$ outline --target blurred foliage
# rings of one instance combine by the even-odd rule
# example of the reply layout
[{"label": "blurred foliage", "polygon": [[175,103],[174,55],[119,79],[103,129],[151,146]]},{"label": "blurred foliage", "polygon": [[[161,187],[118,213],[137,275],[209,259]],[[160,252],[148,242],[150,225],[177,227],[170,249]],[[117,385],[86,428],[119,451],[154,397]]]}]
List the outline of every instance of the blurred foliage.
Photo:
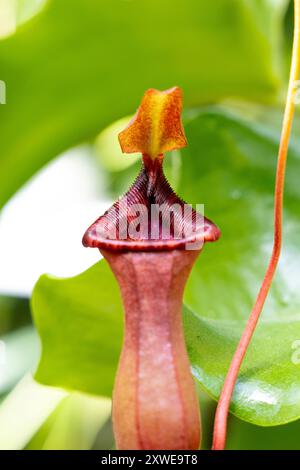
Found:
[{"label": "blurred foliage", "polygon": [[252,425],[241,421],[231,416],[229,423],[227,449],[260,450],[300,450],[299,434],[300,430],[300,421],[298,421],[280,426],[266,428]]},{"label": "blurred foliage", "polygon": [[[253,303],[271,246],[272,230],[272,194],[282,109],[273,107],[282,99],[289,61],[293,16],[288,0],[220,0],[216,2],[201,0],[131,0],[63,0],[0,0],[0,32],[12,33],[17,24],[24,23],[8,38],[0,41],[0,77],[7,85],[7,104],[0,107],[0,207],[39,169],[61,152],[81,142],[94,139],[105,127],[109,126],[96,140],[95,157],[106,172],[112,193],[120,195],[135,176],[140,163],[133,157],[120,156],[115,137],[119,124],[113,122],[133,113],[145,89],[152,87],[164,89],[176,84],[184,89],[186,130],[190,146],[180,154],[175,151],[166,157],[166,173],[178,192],[190,202],[205,203],[206,214],[221,226],[223,237],[216,245],[206,247],[191,277],[186,294],[186,303],[197,315],[185,309],[186,336],[195,376],[213,396],[217,395],[240,331]],[[110,395],[122,337],[122,315],[116,284],[104,263],[100,263],[78,277],[62,280],[43,276],[35,289],[33,301],[35,319],[43,344],[42,356],[36,377],[43,382],[105,395]],[[68,395],[50,387],[42,387],[26,377],[9,393],[25,372],[33,368],[39,353],[37,336],[28,319],[27,301],[0,298],[0,324],[8,360],[0,372],[0,393],[7,394],[0,407],[0,448],[59,449],[101,448],[113,446],[108,401],[74,392]],[[299,418],[299,367],[291,362],[291,341],[300,337],[299,296],[298,290],[299,250],[297,246],[299,225],[299,188],[300,126],[297,120],[288,165],[285,222],[285,243],[282,261],[260,326],[253,341],[235,393],[232,410],[244,419],[262,424],[273,424]],[[275,428],[261,428],[231,417],[228,448],[299,448],[296,437],[300,421]],[[209,448],[214,405],[207,395],[201,395],[205,436],[204,448]],[[227,106],[205,106],[226,100]],[[10,10],[5,18],[3,6],[6,2]],[[235,104],[234,97],[248,102]]]},{"label": "blurred foliage", "polygon": [[108,173],[117,171],[124,170],[140,159],[140,154],[131,154],[129,158],[125,158],[121,150],[118,139],[118,135],[129,123],[132,116],[120,119],[109,126],[100,133],[95,142],[95,148],[101,165]]},{"label": "blurred foliage", "polygon": [[[272,246],[273,234],[273,198],[277,151],[280,134],[277,130],[277,125],[272,125],[272,112],[267,120],[267,110],[263,117],[267,124],[246,119],[224,108],[212,107],[202,109],[197,116],[186,125],[186,133],[189,144],[188,148],[182,151],[182,162],[181,175],[178,191],[183,198],[191,203],[203,203],[205,207],[205,214],[221,227],[222,238],[213,245],[205,248],[194,268],[185,293],[185,301],[193,310],[206,317],[215,318],[244,320],[250,311],[262,278]],[[299,204],[300,194],[298,180],[300,153],[300,137],[295,133],[290,149],[286,181],[285,204],[284,246],[280,265],[264,310],[264,317],[284,321],[298,315],[300,310],[300,301],[298,283],[298,267],[300,263],[300,255],[298,245],[300,227],[299,212]],[[297,118],[294,128],[299,130],[300,122]]]},{"label": "blurred foliage", "polygon": [[24,298],[20,298],[7,296],[0,296],[0,328],[1,336],[8,332],[17,328],[24,326],[29,323],[31,323],[31,318],[28,299]]},{"label": "blurred foliage", "polygon": [[0,396],[9,391],[20,379],[26,372],[34,370],[36,366],[40,352],[38,337],[35,329],[31,326],[20,328],[1,337],[1,346],[0,369]]},{"label": "blurred foliage", "polygon": [[[43,351],[36,378],[46,384],[79,390],[100,395],[111,395],[119,355],[120,341],[122,330],[122,311],[116,283],[105,262],[101,262],[79,276],[66,281],[43,276],[37,285],[33,297],[33,308],[38,329],[42,339]],[[272,323],[267,322],[260,325],[241,371],[240,377],[232,403],[232,409],[236,415],[246,420],[263,425],[274,425],[297,419],[300,415],[299,400],[299,389],[300,385],[297,381],[297,367],[291,360],[293,351],[291,347],[296,338],[295,332],[300,330],[300,320],[298,315],[298,320]],[[229,362],[241,332],[241,323],[231,321],[215,321],[199,317],[186,308],[184,314],[186,340],[194,375],[205,388],[215,397],[219,394]],[[61,325],[58,331],[56,324]]]},{"label": "blurred foliage", "polygon": [[15,2],[15,14],[17,26],[25,22],[38,13],[45,5],[47,1],[47,0],[7,0],[11,3]]},{"label": "blurred foliage", "polygon": [[105,264],[101,262],[75,278],[59,280],[55,278],[46,276],[41,277],[35,288],[32,300],[32,305],[36,327],[43,343],[42,355],[36,378],[43,383],[49,385],[63,386],[70,390],[74,389],[89,393],[107,396],[111,396],[115,371],[121,347],[122,335],[122,308],[115,280]]}]

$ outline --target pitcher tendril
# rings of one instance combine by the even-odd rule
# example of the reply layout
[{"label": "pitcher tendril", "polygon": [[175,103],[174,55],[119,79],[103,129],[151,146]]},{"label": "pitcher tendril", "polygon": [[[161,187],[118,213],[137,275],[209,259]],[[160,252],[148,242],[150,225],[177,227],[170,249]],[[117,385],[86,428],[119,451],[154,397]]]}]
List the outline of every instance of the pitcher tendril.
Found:
[{"label": "pitcher tendril", "polygon": [[225,380],[216,411],[213,440],[213,450],[223,450],[226,444],[227,424],[228,415],[231,398],[241,365],[254,332],[272,283],[281,252],[282,238],[283,200],[287,153],[295,107],[296,90],[296,86],[300,70],[300,0],[294,0],[294,34],[292,58],[289,83],[278,156],[274,202],[274,238],[273,249],[267,270],[255,303],[233,358]]},{"label": "pitcher tendril", "polygon": [[142,156],[142,167],[135,181],[124,196],[117,201],[106,213],[94,222],[84,235],[83,242],[85,246],[99,248],[118,281],[125,311],[125,332],[123,346],[114,387],[112,417],[117,449],[144,449],[193,450],[199,447],[201,434],[199,406],[185,345],[182,322],[182,300],[184,288],[191,269],[205,242],[217,240],[220,235],[218,227],[193,209],[177,196],[166,179],[163,170],[163,154],[168,151],[184,147],[186,142],[181,120],[182,97],[180,89],[176,87],[162,92],[151,89],[146,92],[139,108],[131,123],[119,136],[120,145],[124,153],[140,152]]}]

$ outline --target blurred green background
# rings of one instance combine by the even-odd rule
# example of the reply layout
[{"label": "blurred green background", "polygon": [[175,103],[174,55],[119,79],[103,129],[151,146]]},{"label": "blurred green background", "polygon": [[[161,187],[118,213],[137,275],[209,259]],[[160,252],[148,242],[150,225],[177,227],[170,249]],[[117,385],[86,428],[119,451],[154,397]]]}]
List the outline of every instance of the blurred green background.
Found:
[{"label": "blurred green background", "polygon": [[[186,326],[187,341],[194,374],[198,381],[204,428],[203,448],[210,448],[215,404],[233,349],[256,294],[272,243],[272,199],[277,150],[288,74],[293,24],[292,2],[282,0],[0,0],[0,78],[6,86],[6,104],[0,104],[0,343],[0,449],[113,449],[114,445],[110,416],[110,390],[121,340],[121,315],[115,320],[110,313],[115,301],[114,287],[106,277],[99,278],[99,300],[97,279],[84,277],[75,282],[43,277],[37,285],[30,305],[32,290],[40,275],[48,272],[61,278],[76,275],[98,261],[98,254],[81,246],[81,237],[87,226],[125,190],[136,174],[140,164],[137,156],[123,156],[118,148],[117,135],[133,114],[144,91],[151,86],[162,90],[178,84],[184,91],[184,119],[189,148],[166,156],[166,172],[175,189],[190,203],[205,203],[206,212],[223,230],[222,242],[204,252],[196,266],[186,292],[185,303],[201,320],[199,328],[206,332],[193,339]],[[293,342],[300,339],[299,249],[300,199],[300,120],[296,116],[287,177],[285,240],[283,259],[265,310],[265,317],[251,350],[235,395],[229,425],[228,449],[299,449],[300,413],[300,365],[292,361]]]}]

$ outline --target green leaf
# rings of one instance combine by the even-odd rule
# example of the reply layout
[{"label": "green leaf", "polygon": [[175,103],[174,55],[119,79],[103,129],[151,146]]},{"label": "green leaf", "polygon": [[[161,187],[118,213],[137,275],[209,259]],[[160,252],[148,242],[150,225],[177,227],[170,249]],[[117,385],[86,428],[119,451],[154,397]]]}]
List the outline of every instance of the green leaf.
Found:
[{"label": "green leaf", "polygon": [[[9,391],[21,378],[26,373],[35,369],[38,361],[40,351],[37,333],[35,329],[31,326],[26,326],[9,333],[1,337],[0,342],[0,395],[2,395]],[[27,354],[23,354],[25,350]]]},{"label": "green leaf", "polygon": [[229,450],[238,450],[236,449],[246,450],[300,450],[299,436],[300,428],[300,420],[280,426],[274,427],[260,427],[241,421],[231,415],[229,422],[229,429],[226,447]]},{"label": "green leaf", "polygon": [[[216,107],[209,107],[201,110],[185,127],[190,147],[183,152],[179,191],[188,201],[205,204],[206,215],[212,218],[222,229],[222,238],[216,243],[205,246],[194,269],[186,290],[185,301],[189,307],[184,310],[185,335],[194,375],[214,399],[218,396],[234,350],[255,298],[271,250],[272,238],[273,191],[279,133],[272,125],[257,124],[252,120],[243,120],[232,112]],[[37,379],[44,383],[107,395],[111,393],[122,338],[122,312],[116,281],[103,261],[77,277],[61,280],[45,276],[40,279],[34,291],[32,302],[34,316],[42,341],[43,349],[41,361],[37,373]],[[288,165],[283,256],[264,313],[245,360],[232,401],[231,411],[244,420],[264,426],[281,424],[300,418],[300,376],[299,372],[300,308],[300,296],[298,286],[300,259],[298,236],[300,229],[299,204],[300,142],[297,136],[292,142]]]},{"label": "green leaf", "polygon": [[214,3],[203,0],[178,0],[175,5],[172,0],[141,0],[134,2],[119,0],[51,0],[39,14],[18,29],[18,33],[0,42],[1,79],[6,82],[8,104],[0,107],[0,207],[40,167],[66,149],[94,136],[108,124],[133,112],[146,88],[153,87],[164,89],[177,84],[185,91],[185,104],[193,106],[233,96],[266,102],[276,98],[281,79],[281,56],[279,44],[282,38],[283,17],[287,0],[251,2],[247,0],[220,0]]}]

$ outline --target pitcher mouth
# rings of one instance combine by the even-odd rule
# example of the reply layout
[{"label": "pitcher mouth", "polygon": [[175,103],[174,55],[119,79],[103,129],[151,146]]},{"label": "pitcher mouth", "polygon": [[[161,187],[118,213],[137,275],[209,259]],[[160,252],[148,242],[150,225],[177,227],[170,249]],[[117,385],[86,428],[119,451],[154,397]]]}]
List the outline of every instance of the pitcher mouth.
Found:
[{"label": "pitcher mouth", "polygon": [[88,228],[83,238],[83,246],[116,251],[167,251],[177,249],[201,249],[204,243],[217,240],[220,236],[220,230],[215,224],[195,210],[176,195],[166,179],[163,170],[163,158],[153,160],[144,155],[142,168],[137,178],[126,194],[112,206]]}]

